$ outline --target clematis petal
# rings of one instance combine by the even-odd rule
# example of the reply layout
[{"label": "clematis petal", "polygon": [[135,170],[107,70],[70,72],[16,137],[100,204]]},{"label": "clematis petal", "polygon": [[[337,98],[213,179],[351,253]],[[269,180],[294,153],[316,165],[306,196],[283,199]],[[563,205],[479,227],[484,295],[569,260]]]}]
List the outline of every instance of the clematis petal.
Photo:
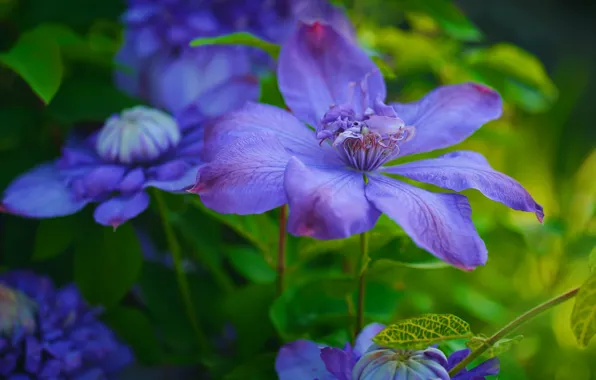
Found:
[{"label": "clematis petal", "polygon": [[326,347],[321,349],[320,356],[328,372],[334,375],[336,380],[352,380],[352,370],[357,362],[351,352],[347,352],[338,348]]},{"label": "clematis petal", "polygon": [[502,110],[502,100],[498,92],[479,84],[473,83],[466,83],[439,87],[414,103],[393,103],[392,105],[401,119],[408,125],[416,127],[416,136],[409,142],[400,146],[400,156],[430,151],[454,145],[466,139],[484,124],[501,116]]},{"label": "clematis petal", "polygon": [[396,180],[378,175],[371,175],[366,190],[366,197],[379,210],[386,214],[403,228],[416,244],[443,260],[462,269],[470,270],[479,265],[485,265],[487,258],[487,251],[483,241],[479,236],[471,220],[471,208],[466,197],[458,194],[439,194],[426,191]]},{"label": "clematis petal", "polygon": [[337,156],[327,144],[320,146],[313,132],[288,112],[276,107],[264,104],[248,103],[243,108],[232,112],[206,125],[205,130],[205,141],[203,155],[204,161],[209,161],[220,151],[228,146],[233,141],[241,137],[259,133],[271,133],[275,135],[280,143],[291,155],[295,155],[306,161],[315,159],[319,160],[320,155],[327,155],[330,160],[334,159],[338,162]]},{"label": "clematis petal", "polygon": [[211,89],[197,98],[196,102],[197,106],[204,118],[211,118],[219,116],[241,107],[248,101],[255,101],[259,98],[260,92],[260,86],[258,77],[247,74],[245,75],[235,76],[224,83]]},{"label": "clematis petal", "polygon": [[280,206],[286,203],[286,197],[283,186],[283,178],[286,165],[290,157],[275,135],[267,134],[253,134],[253,135],[236,140],[218,154],[211,162],[200,167],[197,177],[197,183],[190,192],[199,194],[203,203],[208,207],[220,213],[251,214],[258,214]]},{"label": "clematis petal", "polygon": [[106,226],[111,226],[115,228],[125,222],[137,216],[147,208],[149,204],[149,195],[143,191],[130,196],[122,196],[114,197],[102,203],[95,209],[94,216],[95,220],[100,224]]},{"label": "clematis petal", "polygon": [[290,209],[288,224],[288,231],[294,235],[311,237],[324,240],[329,239],[339,239],[367,231],[374,226],[381,213],[370,204],[364,194],[364,181],[362,173],[338,167],[323,168],[308,167],[294,156],[289,162],[285,171],[284,184]]},{"label": "clematis petal", "polygon": [[416,161],[402,165],[382,168],[384,172],[401,175],[417,181],[428,183],[455,191],[460,191],[471,188],[478,190],[490,199],[504,204],[513,209],[523,211],[534,212],[541,223],[544,216],[543,209],[519,183],[509,176],[493,170],[485,158],[479,153],[468,151],[458,151],[443,155],[434,159]]},{"label": "clematis petal", "polygon": [[376,323],[371,323],[362,329],[362,330],[358,335],[355,342],[354,349],[354,354],[358,357],[362,356],[369,348],[373,343],[372,339],[382,330],[386,327],[382,324]]},{"label": "clematis petal", "polygon": [[309,380],[313,379],[324,380],[336,380],[335,376],[328,372],[321,357],[321,346],[309,341],[303,340],[299,340],[294,342],[284,345],[280,350],[276,358],[275,367],[277,373],[280,380]]},{"label": "clematis petal", "polygon": [[147,181],[144,185],[144,187],[154,187],[165,191],[172,192],[179,192],[184,191],[190,188],[194,185],[196,180],[199,167],[197,166],[193,166],[185,171],[180,177],[174,178],[170,180],[162,180],[158,179],[152,180]]},{"label": "clematis petal", "polygon": [[358,89],[354,87],[364,81],[371,107],[377,98],[384,100],[386,94],[386,90],[383,78],[379,70],[365,52],[355,45],[348,41],[330,26],[316,22],[311,25],[301,24],[296,31],[282,47],[279,58],[278,73],[279,86],[287,105],[297,117],[315,127],[332,105],[339,105],[350,103]]},{"label": "clematis petal", "polygon": [[75,213],[82,209],[89,201],[89,199],[77,199],[67,185],[67,181],[62,175],[54,163],[45,163],[25,173],[12,182],[5,191],[3,198],[0,204],[0,210],[23,216],[37,218],[43,218],[63,216]]}]

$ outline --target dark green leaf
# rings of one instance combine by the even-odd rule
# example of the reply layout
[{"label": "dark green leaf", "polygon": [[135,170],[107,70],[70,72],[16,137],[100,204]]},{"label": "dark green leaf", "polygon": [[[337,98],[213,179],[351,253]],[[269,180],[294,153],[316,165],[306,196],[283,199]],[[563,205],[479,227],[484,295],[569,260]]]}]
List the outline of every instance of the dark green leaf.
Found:
[{"label": "dark green leaf", "polygon": [[84,296],[91,304],[101,304],[107,307],[114,306],[127,292],[138,279],[142,267],[143,259],[137,238],[130,224],[124,224],[114,231],[110,228],[91,226],[75,240],[74,278]]},{"label": "dark green leaf", "polygon": [[397,323],[390,325],[380,332],[373,340],[376,343],[383,346],[399,348],[423,348],[442,341],[466,338],[473,336],[469,324],[458,317],[450,314],[427,314],[420,317],[403,320]]},{"label": "dark green leaf", "polygon": [[86,79],[74,78],[65,82],[52,103],[48,107],[48,113],[62,125],[68,126],[78,122],[89,121],[103,121],[113,114],[121,111],[126,108],[132,107],[141,103],[137,100],[132,98],[116,89],[111,83],[96,79],[92,80]]},{"label": "dark green leaf", "polygon": [[266,353],[258,356],[247,361],[234,369],[226,375],[224,376],[224,380],[259,380],[278,379],[274,370],[275,366],[275,360],[277,353]]},{"label": "dark green leaf", "polygon": [[41,220],[36,232],[35,246],[31,260],[46,260],[54,257],[62,253],[73,243],[76,231],[76,219],[72,217],[64,217],[60,218],[46,219]]},{"label": "dark green leaf", "polygon": [[38,96],[47,104],[50,102],[59,89],[62,80],[63,72],[63,66],[58,43],[49,35],[45,34],[42,29],[36,29],[23,34],[12,48],[7,52],[0,54],[0,63],[4,64],[20,75],[29,85]]},{"label": "dark green leaf", "polygon": [[118,335],[122,339],[132,347],[136,358],[140,363],[148,365],[154,364],[159,362],[162,355],[161,349],[149,320],[140,310],[128,307],[117,307],[112,309],[102,317]]},{"label": "dark green leaf", "polygon": [[577,295],[571,317],[571,326],[574,334],[578,342],[581,347],[586,347],[591,339],[596,333],[596,274],[592,274],[588,279],[581,287]]},{"label": "dark green leaf", "polygon": [[258,252],[251,248],[243,248],[229,248],[227,255],[231,264],[238,272],[251,281],[256,283],[265,284],[274,282],[277,276],[276,272],[263,258]]},{"label": "dark green leaf", "polygon": [[258,48],[266,52],[274,58],[276,58],[279,54],[280,46],[263,40],[256,36],[246,32],[239,32],[215,37],[207,37],[197,38],[191,41],[190,46],[195,47],[209,45],[244,45]]},{"label": "dark green leaf", "polygon": [[232,228],[238,234],[243,237],[264,253],[267,261],[272,262],[277,249],[278,233],[278,228],[271,218],[266,214],[249,215],[221,214],[215,212],[205,207],[196,199],[193,204],[197,206],[202,211],[208,215]]},{"label": "dark green leaf", "polygon": [[273,105],[281,108],[285,108],[285,102],[282,95],[279,90],[278,86],[277,77],[271,74],[263,76],[260,81],[261,89],[261,93],[260,97],[259,102]]}]

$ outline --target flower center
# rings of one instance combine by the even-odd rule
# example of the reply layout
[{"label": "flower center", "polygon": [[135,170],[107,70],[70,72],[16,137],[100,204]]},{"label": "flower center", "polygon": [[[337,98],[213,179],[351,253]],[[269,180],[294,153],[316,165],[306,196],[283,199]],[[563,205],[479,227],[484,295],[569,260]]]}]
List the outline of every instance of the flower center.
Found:
[{"label": "flower center", "polygon": [[406,127],[401,119],[393,116],[386,116],[376,115],[370,108],[362,117],[358,117],[350,106],[333,106],[323,118],[317,132],[317,138],[324,140],[329,139],[333,141],[332,146],[337,149],[338,154],[345,163],[358,170],[366,172],[375,170],[388,161],[396,157],[399,153],[399,144],[413,138],[414,127]]},{"label": "flower center", "polygon": [[109,118],[99,133],[96,145],[97,153],[107,161],[128,164],[149,162],[158,158],[173,148],[177,146],[181,138],[181,133],[175,120],[169,115],[161,111],[142,106],[138,106],[124,111],[119,115],[115,115]]}]

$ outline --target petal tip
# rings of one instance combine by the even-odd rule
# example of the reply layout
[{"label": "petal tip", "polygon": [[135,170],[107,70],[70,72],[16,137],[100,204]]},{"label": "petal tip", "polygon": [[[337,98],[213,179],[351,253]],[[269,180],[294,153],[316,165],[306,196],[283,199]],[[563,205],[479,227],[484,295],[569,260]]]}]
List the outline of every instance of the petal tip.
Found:
[{"label": "petal tip", "polygon": [[483,84],[475,83],[471,83],[470,85],[479,92],[483,94],[498,94],[496,90],[495,90],[490,87]]},{"label": "petal tip", "polygon": [[543,207],[537,204],[536,205],[536,209],[535,214],[537,218],[538,221],[542,224],[544,223],[544,219],[545,213],[544,215]]}]

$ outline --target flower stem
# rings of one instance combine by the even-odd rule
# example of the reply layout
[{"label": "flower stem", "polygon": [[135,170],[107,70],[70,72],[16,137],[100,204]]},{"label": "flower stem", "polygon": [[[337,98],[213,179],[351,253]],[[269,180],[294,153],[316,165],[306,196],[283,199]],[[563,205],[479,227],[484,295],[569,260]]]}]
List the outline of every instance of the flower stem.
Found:
[{"label": "flower stem", "polygon": [[285,288],[286,257],[285,253],[286,243],[286,234],[287,212],[287,204],[280,207],[279,226],[278,250],[277,263],[277,293],[280,297]]},{"label": "flower stem", "polygon": [[473,351],[448,373],[452,377],[496,343],[524,323],[530,320],[539,314],[572,298],[578,293],[579,289],[578,287],[541,304],[526,312],[509,323],[484,342],[484,344]]},{"label": "flower stem", "polygon": [[365,232],[360,234],[360,253],[356,268],[355,267],[358,284],[357,309],[355,333],[355,337],[362,330],[364,323],[364,311],[365,289],[365,278],[366,266],[368,263],[368,234]]},{"label": "flower stem", "polygon": [[170,250],[172,255],[179,289],[185,305],[186,312],[195,334],[197,341],[200,353],[205,354],[208,348],[208,340],[202,331],[196,311],[193,304],[189,285],[182,264],[182,255],[180,245],[177,239],[169,218],[166,204],[161,193],[157,189],[154,194],[162,221],[168,244]]}]

